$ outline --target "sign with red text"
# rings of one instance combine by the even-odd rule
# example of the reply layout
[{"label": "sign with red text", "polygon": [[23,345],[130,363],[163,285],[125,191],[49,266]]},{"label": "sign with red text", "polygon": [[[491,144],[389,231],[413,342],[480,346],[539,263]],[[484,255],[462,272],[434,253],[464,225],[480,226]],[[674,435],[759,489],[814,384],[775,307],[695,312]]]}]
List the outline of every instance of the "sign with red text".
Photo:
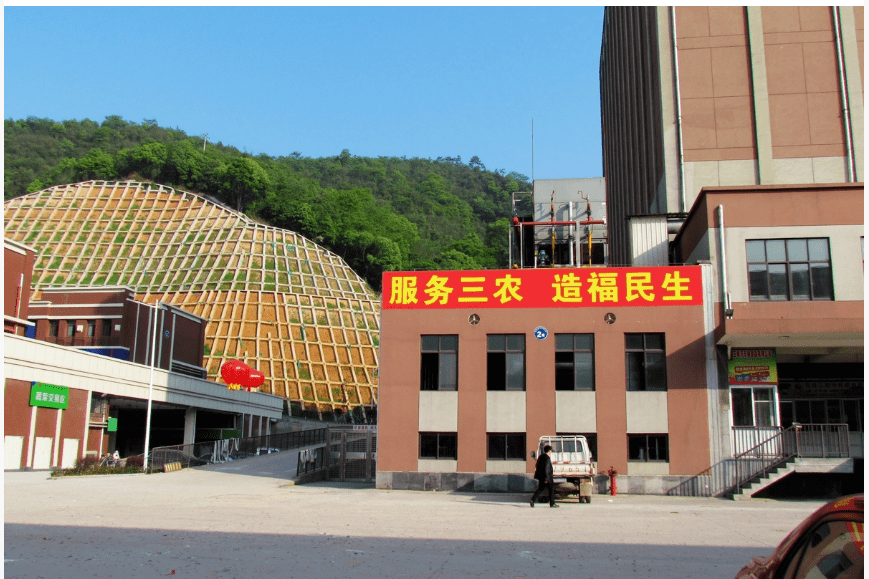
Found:
[{"label": "sign with red text", "polygon": [[731,352],[731,358],[728,365],[729,383],[733,385],[740,385],[761,384],[774,385],[778,383],[776,354],[776,349],[754,349],[734,348]]},{"label": "sign with red text", "polygon": [[702,305],[702,287],[701,268],[697,266],[682,267],[533,269],[419,272],[388,272],[383,275],[383,309],[537,308],[680,306]]}]

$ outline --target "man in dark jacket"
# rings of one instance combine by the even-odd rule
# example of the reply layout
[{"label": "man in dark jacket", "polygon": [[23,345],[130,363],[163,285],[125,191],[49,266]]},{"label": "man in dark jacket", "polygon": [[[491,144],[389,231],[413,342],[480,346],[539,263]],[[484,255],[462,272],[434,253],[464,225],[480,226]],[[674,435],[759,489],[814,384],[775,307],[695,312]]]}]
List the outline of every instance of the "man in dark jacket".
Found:
[{"label": "man in dark jacket", "polygon": [[548,488],[549,492],[549,499],[550,507],[555,508],[559,506],[554,501],[553,470],[550,456],[553,448],[549,445],[544,445],[543,452],[537,459],[534,478],[538,481],[538,487],[531,499],[530,504],[533,508],[538,498],[544,489]]}]

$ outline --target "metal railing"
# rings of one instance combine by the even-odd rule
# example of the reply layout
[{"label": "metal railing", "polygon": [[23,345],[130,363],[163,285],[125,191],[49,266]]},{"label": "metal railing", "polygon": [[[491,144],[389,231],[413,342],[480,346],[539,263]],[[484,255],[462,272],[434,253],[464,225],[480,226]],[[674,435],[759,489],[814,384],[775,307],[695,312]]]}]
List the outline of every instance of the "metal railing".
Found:
[{"label": "metal railing", "polygon": [[758,444],[754,447],[734,457],[734,477],[727,492],[738,492],[739,488],[754,479],[765,475],[782,464],[794,458],[850,458],[850,448],[847,424],[794,424]]},{"label": "metal railing", "polygon": [[85,347],[100,347],[105,348],[118,347],[122,346],[122,341],[120,337],[87,336],[79,334],[75,336],[49,336],[45,338],[45,342],[54,343],[62,346]]},{"label": "metal railing", "polygon": [[169,463],[180,462],[183,468],[221,463],[249,457],[307,447],[326,443],[328,429],[323,428],[249,437],[205,441],[189,444],[156,447],[151,450],[150,467],[158,469]]},{"label": "metal railing", "polygon": [[747,445],[748,441],[753,441],[754,445],[730,458],[722,460],[703,472],[670,489],[666,494],[676,496],[700,496],[711,497],[737,493],[742,486],[756,478],[760,478],[788,461],[798,458],[847,458],[851,457],[849,432],[847,424],[796,424],[786,429],[764,427],[755,429],[748,427],[734,427],[734,447],[738,449],[740,445]]}]

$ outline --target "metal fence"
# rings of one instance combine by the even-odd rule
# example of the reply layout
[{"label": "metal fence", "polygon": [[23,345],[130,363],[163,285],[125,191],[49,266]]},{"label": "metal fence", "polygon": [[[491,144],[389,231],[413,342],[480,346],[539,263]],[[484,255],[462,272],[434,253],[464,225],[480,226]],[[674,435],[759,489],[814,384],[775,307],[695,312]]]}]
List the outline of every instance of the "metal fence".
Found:
[{"label": "metal fence", "polygon": [[349,480],[362,480],[369,482],[373,480],[376,474],[377,446],[377,438],[376,431],[370,430],[345,430],[331,430],[328,448],[329,458],[329,468],[328,475],[329,479],[342,481]]},{"label": "metal fence", "polygon": [[744,444],[753,439],[754,446],[716,464],[706,471],[671,489],[667,494],[681,496],[720,496],[738,492],[740,488],[755,479],[763,476],[791,460],[798,458],[847,458],[851,457],[849,432],[847,424],[796,424],[786,429],[773,429],[770,436],[770,429],[764,428],[753,434],[745,428],[734,428],[734,440]]},{"label": "metal fence", "polygon": [[158,469],[169,463],[180,462],[183,467],[200,466],[242,459],[248,457],[308,447],[319,444],[326,445],[328,429],[321,428],[284,433],[240,438],[231,438],[220,440],[204,441],[190,444],[156,447],[151,450],[149,464],[153,468]]}]

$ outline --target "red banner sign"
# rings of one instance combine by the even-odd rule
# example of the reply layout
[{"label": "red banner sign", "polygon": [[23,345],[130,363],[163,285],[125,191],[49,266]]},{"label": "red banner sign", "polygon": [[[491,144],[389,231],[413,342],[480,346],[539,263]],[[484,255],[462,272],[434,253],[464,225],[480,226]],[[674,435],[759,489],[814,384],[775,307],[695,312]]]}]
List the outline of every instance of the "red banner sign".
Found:
[{"label": "red banner sign", "polygon": [[563,269],[559,268],[500,270],[418,272],[387,272],[383,278],[383,309],[538,308],[619,307],[693,305],[702,305],[702,289],[701,268],[697,266],[676,267]]}]

